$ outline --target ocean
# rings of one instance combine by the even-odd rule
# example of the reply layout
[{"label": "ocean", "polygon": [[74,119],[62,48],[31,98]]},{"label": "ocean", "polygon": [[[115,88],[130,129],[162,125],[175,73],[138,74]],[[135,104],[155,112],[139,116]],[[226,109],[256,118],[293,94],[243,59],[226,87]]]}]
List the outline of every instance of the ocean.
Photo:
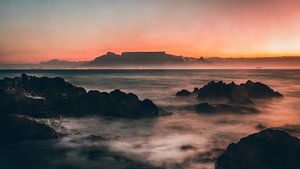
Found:
[{"label": "ocean", "polygon": [[[63,118],[61,126],[69,134],[56,141],[42,141],[28,144],[36,144],[35,148],[15,148],[7,147],[0,155],[1,162],[0,168],[15,168],[24,164],[33,168],[71,168],[77,169],[90,168],[117,169],[134,168],[130,164],[137,164],[141,166],[147,166],[170,169],[213,169],[216,157],[231,143],[236,142],[241,138],[261,130],[262,128],[275,127],[286,129],[292,135],[300,137],[300,70],[266,70],[262,69],[252,70],[213,70],[209,70],[0,70],[0,78],[19,76],[23,73],[36,76],[61,77],[74,85],[83,87],[88,90],[111,91],[116,89],[137,94],[140,99],[150,98],[156,105],[173,114],[152,119],[110,119],[101,117]],[[285,97],[273,99],[259,100],[255,106],[261,112],[254,114],[221,113],[207,114],[200,114],[190,107],[199,102],[195,97],[175,97],[176,92],[182,89],[192,90],[196,87],[201,87],[212,80],[217,81],[243,83],[249,80],[261,82],[280,92]],[[95,139],[89,140],[90,136],[94,136]]]}]

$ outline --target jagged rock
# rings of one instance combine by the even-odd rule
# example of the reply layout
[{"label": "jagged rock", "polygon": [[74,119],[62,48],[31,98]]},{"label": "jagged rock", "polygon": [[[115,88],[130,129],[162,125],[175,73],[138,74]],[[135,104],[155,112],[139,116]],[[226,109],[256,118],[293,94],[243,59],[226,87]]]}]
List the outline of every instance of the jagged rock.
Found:
[{"label": "jagged rock", "polygon": [[239,85],[235,84],[234,82],[227,84],[221,81],[217,82],[212,81],[210,82],[206,85],[199,89],[197,98],[200,99],[227,99],[234,102],[246,103],[250,101],[251,98],[255,99],[273,97],[281,97],[282,95],[278,92],[275,91],[266,85],[262,83],[258,82],[253,82],[249,80],[247,82]]},{"label": "jagged rock", "polygon": [[58,136],[54,129],[45,124],[37,122],[38,121],[31,120],[25,117],[11,116],[0,116],[0,129],[1,137],[0,142],[5,143],[14,143],[31,140],[40,140],[53,139],[58,138]]},{"label": "jagged rock", "polygon": [[253,134],[241,139],[238,143],[233,143],[228,146],[226,151],[221,155],[218,158],[215,164],[216,169],[300,169],[300,141],[298,138],[290,136],[290,135],[283,131],[270,129],[266,129],[258,133]]},{"label": "jagged rock", "polygon": [[58,77],[54,78],[28,76],[23,73],[21,77],[7,78],[0,80],[0,107],[3,114],[17,113],[37,117],[50,117],[62,115],[67,116],[99,115],[113,117],[135,118],[150,117],[158,116],[163,109],[159,109],[150,99],[140,100],[135,94],[129,93],[127,94],[119,90],[115,90],[110,93],[105,92],[93,91],[86,92],[84,88],[74,86],[63,79]]},{"label": "jagged rock", "polygon": [[196,112],[201,113],[225,113],[229,112],[232,113],[245,114],[254,113],[258,113],[259,111],[253,107],[236,106],[232,105],[222,104],[211,105],[207,103],[202,103],[195,105],[195,108]]},{"label": "jagged rock", "polygon": [[195,88],[193,92],[183,89],[175,94],[177,95],[175,96],[186,96],[193,95],[195,94],[199,100],[214,100],[218,99],[225,100],[229,101],[230,103],[249,104],[253,104],[253,101],[251,99],[269,98],[272,97],[283,97],[280,93],[275,91],[266,85],[262,83],[258,82],[253,82],[249,80],[245,83],[243,83],[239,85],[235,84],[234,82],[227,84],[222,81],[217,82],[213,81],[210,82],[199,89]]},{"label": "jagged rock", "polygon": [[194,95],[198,94],[199,89],[197,88],[193,88],[195,89],[191,92],[185,89],[181,89],[183,90],[177,92],[176,95],[177,96],[187,96]]}]

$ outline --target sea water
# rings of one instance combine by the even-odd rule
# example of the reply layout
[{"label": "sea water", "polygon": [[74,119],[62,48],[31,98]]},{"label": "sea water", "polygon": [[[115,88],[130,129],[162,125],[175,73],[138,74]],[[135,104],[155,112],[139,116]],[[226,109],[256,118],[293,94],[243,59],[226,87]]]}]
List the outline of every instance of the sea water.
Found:
[{"label": "sea water", "polygon": [[[61,77],[74,85],[83,87],[88,90],[96,90],[109,92],[116,89],[137,94],[140,99],[149,98],[158,106],[174,114],[151,119],[110,119],[101,117],[63,118],[61,125],[67,135],[56,141],[37,142],[33,148],[11,148],[0,154],[1,163],[0,168],[9,167],[29,166],[33,168],[105,168],[111,169],[118,168],[131,168],[131,163],[137,163],[141,166],[160,167],[170,169],[182,168],[187,169],[213,169],[216,157],[225,150],[229,143],[238,142],[240,138],[259,131],[266,127],[277,127],[285,129],[295,136],[300,137],[300,70],[264,70],[257,70],[0,70],[0,78],[20,76],[22,72],[36,76]],[[262,82],[284,95],[283,98],[260,100],[256,102],[256,107],[261,113],[245,114],[239,114],[231,112],[226,113],[202,114],[197,113],[191,107],[200,102],[194,97],[175,97],[176,92],[183,89],[193,90],[194,87],[201,87],[212,80],[217,81],[243,83],[249,80]],[[90,140],[92,134],[95,138]]]}]

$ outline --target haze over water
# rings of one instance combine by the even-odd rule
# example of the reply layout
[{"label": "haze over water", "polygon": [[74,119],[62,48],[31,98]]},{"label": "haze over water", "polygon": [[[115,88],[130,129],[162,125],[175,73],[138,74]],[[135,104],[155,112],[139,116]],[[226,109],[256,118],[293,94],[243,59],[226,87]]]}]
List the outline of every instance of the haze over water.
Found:
[{"label": "haze over water", "polygon": [[[64,118],[61,125],[66,128],[63,130],[69,134],[58,141],[52,142],[41,142],[37,144],[46,149],[44,153],[40,152],[24,158],[8,159],[7,164],[15,162],[24,163],[34,163],[34,167],[43,164],[37,161],[52,157],[52,162],[44,168],[63,168],[67,166],[71,168],[126,168],[123,161],[117,159],[113,154],[110,158],[97,151],[115,153],[127,159],[149,165],[171,169],[180,168],[188,169],[192,168],[207,169],[213,169],[215,157],[226,148],[229,143],[236,142],[243,137],[260,130],[263,126],[268,127],[284,127],[290,130],[292,135],[300,137],[300,70],[66,70],[46,70],[6,71],[2,70],[0,74],[0,78],[18,76],[23,72],[32,75],[53,77],[58,76],[75,85],[83,87],[88,90],[111,91],[116,89],[137,94],[141,99],[150,98],[155,104],[174,114],[153,119],[130,120],[120,119],[109,119],[98,117],[72,118]],[[212,80],[230,82],[243,83],[248,80],[259,81],[268,85],[275,90],[283,94],[283,98],[258,101],[256,105],[261,112],[257,114],[250,114],[246,115],[230,113],[198,114],[190,106],[200,102],[194,97],[176,97],[175,93],[182,89],[191,90],[195,87],[201,87]],[[88,140],[85,138],[91,135],[100,136],[105,139]]]}]

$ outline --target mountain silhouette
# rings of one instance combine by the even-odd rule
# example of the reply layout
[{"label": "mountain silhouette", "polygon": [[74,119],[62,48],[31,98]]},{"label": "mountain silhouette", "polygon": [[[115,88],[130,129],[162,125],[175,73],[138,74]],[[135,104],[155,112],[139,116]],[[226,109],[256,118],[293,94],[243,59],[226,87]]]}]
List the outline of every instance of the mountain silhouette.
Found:
[{"label": "mountain silhouette", "polygon": [[158,51],[160,52],[124,52],[120,55],[116,54],[112,52],[107,52],[106,54],[96,58],[94,60],[82,65],[84,67],[99,67],[128,66],[144,66],[149,67],[154,66],[181,65],[186,63],[191,64],[206,63],[205,59],[191,58],[180,56],[172,55],[165,52],[164,52]]}]

